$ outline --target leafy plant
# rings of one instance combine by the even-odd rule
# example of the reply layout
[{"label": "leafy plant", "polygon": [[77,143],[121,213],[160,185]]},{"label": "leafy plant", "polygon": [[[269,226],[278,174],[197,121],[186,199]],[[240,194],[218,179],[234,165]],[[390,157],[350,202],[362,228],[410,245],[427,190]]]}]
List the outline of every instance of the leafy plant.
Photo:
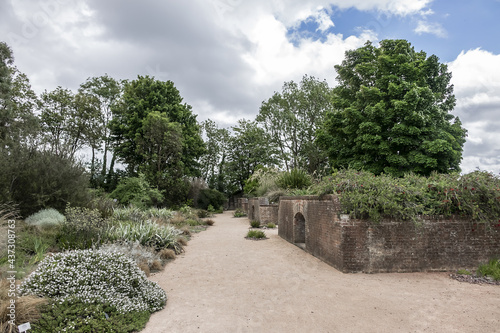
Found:
[{"label": "leafy plant", "polygon": [[133,260],[119,253],[109,253],[101,251],[83,250],[76,250],[63,253],[58,253],[44,259],[39,265],[36,271],[29,275],[23,282],[19,288],[21,295],[36,295],[48,297],[59,302],[70,301],[76,301],[88,304],[108,304],[114,307],[121,313],[149,311],[154,312],[163,308],[166,302],[166,294],[156,283],[149,281]]},{"label": "leafy plant", "polygon": [[255,220],[251,220],[253,221],[250,221],[250,224],[252,228],[260,228],[260,222]]},{"label": "leafy plant", "polygon": [[112,198],[116,198],[120,204],[125,205],[131,204],[137,207],[144,208],[151,207],[154,203],[161,202],[164,198],[162,193],[157,189],[151,187],[151,186],[142,173],[137,177],[124,178],[120,181],[117,187],[110,195]]},{"label": "leafy plant", "polygon": [[108,221],[101,217],[101,213],[99,210],[80,207],[72,207],[68,206],[65,212],[66,216],[66,221],[64,222],[58,238],[58,242],[63,249],[85,249],[94,246],[99,246],[104,239],[104,234],[107,227]]},{"label": "leafy plant", "polygon": [[227,199],[225,195],[217,190],[211,189],[201,189],[200,192],[197,203],[199,208],[205,209],[210,212],[209,207],[212,206],[212,212],[216,212],[215,211],[214,207],[220,207],[224,205]]},{"label": "leafy plant", "polygon": [[110,227],[107,232],[107,238],[111,241],[120,241],[139,242],[141,245],[154,248],[158,251],[164,248],[173,248],[177,254],[183,251],[182,246],[178,243],[176,239],[183,232],[172,226],[161,226],[149,220],[147,220],[140,223],[130,223],[122,222],[117,225]]},{"label": "leafy plant", "polygon": [[246,212],[242,209],[241,208],[237,208],[234,213],[233,216],[236,217],[243,217],[247,216]]},{"label": "leafy plant", "polygon": [[269,223],[265,226],[268,228],[272,229],[276,228],[276,225],[273,223]]},{"label": "leafy plant", "polygon": [[491,258],[488,263],[480,265],[477,272],[479,276],[488,276],[492,278],[497,281],[500,281],[500,260],[496,258]]},{"label": "leafy plant", "polygon": [[266,237],[265,233],[263,231],[259,230],[249,230],[247,234],[246,238],[253,239],[265,239]]},{"label": "leafy plant", "polygon": [[312,179],[310,175],[306,171],[299,169],[293,169],[282,173],[277,177],[276,183],[280,188],[287,189],[302,189],[307,187],[312,184]]},{"label": "leafy plant", "polygon": [[47,208],[49,209],[44,209],[36,213],[29,216],[25,221],[28,225],[34,225],[42,228],[46,226],[50,226],[59,225],[65,221],[65,216],[60,213],[56,210],[52,208]]}]

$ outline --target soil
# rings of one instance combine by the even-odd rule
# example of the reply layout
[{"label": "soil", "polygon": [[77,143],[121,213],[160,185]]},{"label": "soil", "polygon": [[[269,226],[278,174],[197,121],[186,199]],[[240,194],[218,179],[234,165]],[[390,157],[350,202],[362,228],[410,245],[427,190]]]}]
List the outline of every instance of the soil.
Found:
[{"label": "soil", "polygon": [[215,225],[200,233],[193,236],[184,254],[180,255],[161,272],[150,276],[167,292],[168,300],[164,309],[152,315],[143,333],[160,332],[393,332],[500,332],[500,287],[496,285],[463,283],[451,278],[449,273],[419,273],[345,274],[280,238],[276,229],[265,230],[268,239],[258,242],[245,239],[249,226],[248,218],[234,218],[231,211],[214,217]]}]

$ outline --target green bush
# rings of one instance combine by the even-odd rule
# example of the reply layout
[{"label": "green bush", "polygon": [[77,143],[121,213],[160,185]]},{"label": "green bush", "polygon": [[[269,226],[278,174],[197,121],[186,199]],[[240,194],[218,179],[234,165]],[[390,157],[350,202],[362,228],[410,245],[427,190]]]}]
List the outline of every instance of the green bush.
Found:
[{"label": "green bush", "polygon": [[58,242],[61,248],[66,249],[86,249],[94,246],[98,246],[104,241],[105,233],[109,221],[101,217],[101,212],[96,209],[90,210],[92,209],[81,207],[72,207],[68,206],[65,211],[66,219],[62,226],[62,228],[58,237]]},{"label": "green bush", "polygon": [[246,238],[255,239],[265,239],[266,237],[265,233],[263,231],[259,230],[249,230],[247,234]]},{"label": "green bush", "polygon": [[242,208],[237,208],[234,213],[233,216],[236,217],[243,217],[247,216],[246,212],[241,209]]},{"label": "green bush", "polygon": [[276,228],[276,224],[272,223],[269,223],[265,226],[268,228],[272,229]]},{"label": "green bush", "polygon": [[134,261],[121,254],[87,250],[77,250],[63,253],[57,253],[44,259],[39,265],[37,269],[24,280],[19,289],[21,295],[27,295],[31,294],[50,298],[59,302],[70,301],[80,302],[88,304],[107,304],[116,308],[118,312],[123,313],[148,311],[152,313],[163,308],[166,302],[166,294],[157,284],[147,279],[144,273],[139,269]]},{"label": "green bush", "polygon": [[495,258],[491,258],[488,263],[480,265],[477,272],[479,276],[488,276],[492,278],[497,281],[500,281],[500,260]]},{"label": "green bush", "polygon": [[112,199],[108,194],[99,190],[91,190],[90,192],[92,197],[90,201],[87,205],[87,208],[92,209],[97,209],[101,214],[102,218],[108,218],[114,215],[114,209],[117,205],[117,200]]},{"label": "green bush", "polygon": [[306,171],[298,169],[292,169],[291,171],[287,171],[280,174],[277,179],[276,183],[280,188],[285,189],[301,189],[309,187],[312,183],[312,178]]},{"label": "green bush", "polygon": [[[44,208],[53,208],[62,212],[69,201],[73,205],[84,206],[89,200],[88,188],[89,180],[85,168],[81,163],[75,160],[59,156],[48,151],[37,151],[19,147],[19,152],[7,158],[14,158],[7,164],[8,170],[2,170],[0,181],[0,202],[13,202],[17,204],[22,216],[26,217]],[[2,189],[4,185],[8,187]]]},{"label": "green bush", "polygon": [[260,222],[255,220],[251,220],[253,221],[250,221],[250,224],[252,228],[260,228]]},{"label": "green bush", "polygon": [[212,189],[201,189],[200,192],[197,203],[199,208],[203,209],[208,210],[209,205],[212,205],[212,209],[214,207],[219,207],[224,206],[225,203],[227,199],[225,195],[222,193],[216,190]]},{"label": "green bush", "polygon": [[42,317],[31,324],[33,332],[48,333],[69,331],[74,332],[106,332],[115,333],[138,332],[144,328],[150,317],[151,313],[148,311],[133,311],[125,313],[119,312],[116,307],[106,304],[88,304],[72,299],[67,299],[62,302],[54,301],[42,307]]},{"label": "green bush", "polygon": [[121,180],[115,190],[109,195],[113,198],[116,198],[120,204],[127,206],[128,205],[133,205],[140,208],[147,208],[157,203],[161,202],[164,198],[161,192],[157,189],[152,188],[142,173],[137,177],[125,178]]},{"label": "green bush", "polygon": [[32,225],[43,228],[43,227],[50,226],[61,225],[65,220],[65,216],[60,213],[56,210],[51,208],[47,208],[49,209],[44,209],[32,215],[25,219],[25,221],[28,225]]}]

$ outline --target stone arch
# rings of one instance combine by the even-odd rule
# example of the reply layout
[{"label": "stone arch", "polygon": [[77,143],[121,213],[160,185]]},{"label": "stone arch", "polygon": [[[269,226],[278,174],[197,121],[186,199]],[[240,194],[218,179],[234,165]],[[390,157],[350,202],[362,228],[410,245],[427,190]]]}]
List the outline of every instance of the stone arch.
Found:
[{"label": "stone arch", "polygon": [[305,245],[305,230],[306,222],[305,218],[302,213],[298,212],[295,216],[294,218],[293,225],[293,242],[296,243],[304,243]]}]

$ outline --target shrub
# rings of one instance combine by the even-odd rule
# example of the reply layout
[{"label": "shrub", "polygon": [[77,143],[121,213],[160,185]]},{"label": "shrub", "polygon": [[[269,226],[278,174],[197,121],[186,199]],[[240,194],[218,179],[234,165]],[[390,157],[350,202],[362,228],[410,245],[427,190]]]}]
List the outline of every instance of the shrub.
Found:
[{"label": "shrub", "polygon": [[114,208],[113,215],[114,218],[121,221],[131,221],[139,223],[147,219],[148,218],[148,214],[144,211],[132,205],[129,206],[124,208]]},{"label": "shrub", "polygon": [[233,216],[236,217],[243,217],[247,216],[246,212],[241,209],[242,208],[237,208],[234,213]]},{"label": "shrub", "polygon": [[119,312],[116,307],[106,304],[91,304],[83,303],[72,299],[68,299],[62,302],[54,301],[42,307],[43,315],[38,321],[32,322],[31,326],[34,332],[50,333],[55,332],[64,332],[68,330],[74,332],[105,332],[116,333],[137,332],[144,328],[150,317],[150,311],[133,311],[125,313]]},{"label": "shrub", "polygon": [[265,239],[266,237],[265,233],[263,231],[259,230],[249,230],[247,234],[246,238],[253,239]]},{"label": "shrub", "polygon": [[470,275],[472,274],[469,270],[465,269],[459,269],[457,272],[457,274],[464,275]]},{"label": "shrub", "polygon": [[162,249],[159,253],[160,258],[166,260],[171,260],[175,259],[175,255],[176,256],[174,251],[170,249]]},{"label": "shrub", "polygon": [[276,228],[276,225],[273,223],[269,223],[265,226],[268,228],[272,229]]},{"label": "shrub", "polygon": [[282,173],[277,177],[276,183],[280,188],[285,189],[302,189],[307,187],[312,184],[312,179],[310,175],[306,171],[298,169],[294,169]]},{"label": "shrub", "polygon": [[85,249],[94,246],[99,246],[104,239],[108,221],[102,218],[99,210],[80,207],[70,207],[68,206],[65,212],[66,219],[58,237],[58,242],[62,249]]},{"label": "shrub", "polygon": [[135,261],[138,265],[142,264],[146,264],[149,268],[155,270],[152,266],[155,266],[157,261],[161,259],[160,255],[156,253],[154,249],[147,247],[141,245],[138,241],[134,242],[125,241],[125,242],[106,244],[100,247],[100,251],[108,253],[119,253],[124,255]]},{"label": "shrub", "polygon": [[197,214],[198,218],[206,218],[211,216],[210,212],[207,210],[205,210],[201,209],[197,211]]},{"label": "shrub", "polygon": [[122,254],[88,250],[77,250],[63,253],[58,253],[44,259],[40,264],[37,270],[28,276],[19,288],[21,295],[37,295],[51,298],[60,302],[69,301],[77,301],[89,304],[108,304],[116,308],[118,312],[123,313],[135,311],[147,311],[154,312],[163,308],[166,302],[166,293],[155,283],[148,280],[145,275],[137,266],[135,262]]},{"label": "shrub", "polygon": [[32,225],[43,228],[43,227],[48,226],[61,225],[65,220],[65,216],[60,213],[57,210],[50,208],[44,209],[32,215],[25,219],[25,221],[28,225]]},{"label": "shrub", "polygon": [[117,201],[109,197],[109,195],[101,191],[97,190],[91,190],[92,199],[90,201],[86,206],[88,208],[92,210],[97,209],[101,213],[101,217],[106,218],[112,217],[114,213],[114,210],[117,205]]},{"label": "shrub", "polygon": [[251,220],[253,221],[250,221],[250,224],[252,228],[260,228],[260,222],[255,220]]},{"label": "shrub", "polygon": [[500,260],[495,258],[491,258],[488,263],[480,265],[477,272],[479,276],[488,276],[494,279],[495,280],[500,281]]},{"label": "shrub", "polygon": [[209,205],[212,205],[212,209],[214,207],[220,207],[224,205],[227,199],[225,195],[222,193],[216,190],[212,189],[201,189],[200,192],[197,203],[199,208],[203,209],[208,210]]},{"label": "shrub", "polygon": [[188,243],[186,238],[185,238],[181,236],[179,236],[178,238],[177,236],[177,241],[180,245],[185,246],[187,246]]},{"label": "shrub", "polygon": [[125,178],[121,180],[115,190],[111,193],[111,197],[116,198],[121,205],[129,205],[131,204],[137,207],[144,208],[152,206],[153,204],[161,202],[164,198],[160,191],[151,187],[143,174],[140,174],[139,177],[135,177]]},{"label": "shrub", "polygon": [[48,151],[37,151],[27,148],[19,147],[19,151],[7,158],[12,159],[8,165],[9,170],[2,170],[0,183],[0,187],[7,185],[7,188],[0,188],[0,201],[5,202],[11,201],[17,204],[22,216],[26,217],[44,208],[53,208],[62,212],[69,201],[75,205],[84,205],[89,201],[88,188],[89,180],[84,165],[77,160],[57,155]]},{"label": "shrub", "polygon": [[211,219],[207,219],[209,220],[205,220],[205,224],[209,226],[213,226],[215,222]]},{"label": "shrub", "polygon": [[142,246],[152,247],[158,251],[164,248],[172,248],[177,253],[182,252],[182,247],[175,239],[183,232],[172,226],[161,226],[149,220],[145,221],[140,223],[131,223],[121,222],[120,224],[110,227],[107,232],[107,238],[111,241],[120,241],[139,242]]}]

